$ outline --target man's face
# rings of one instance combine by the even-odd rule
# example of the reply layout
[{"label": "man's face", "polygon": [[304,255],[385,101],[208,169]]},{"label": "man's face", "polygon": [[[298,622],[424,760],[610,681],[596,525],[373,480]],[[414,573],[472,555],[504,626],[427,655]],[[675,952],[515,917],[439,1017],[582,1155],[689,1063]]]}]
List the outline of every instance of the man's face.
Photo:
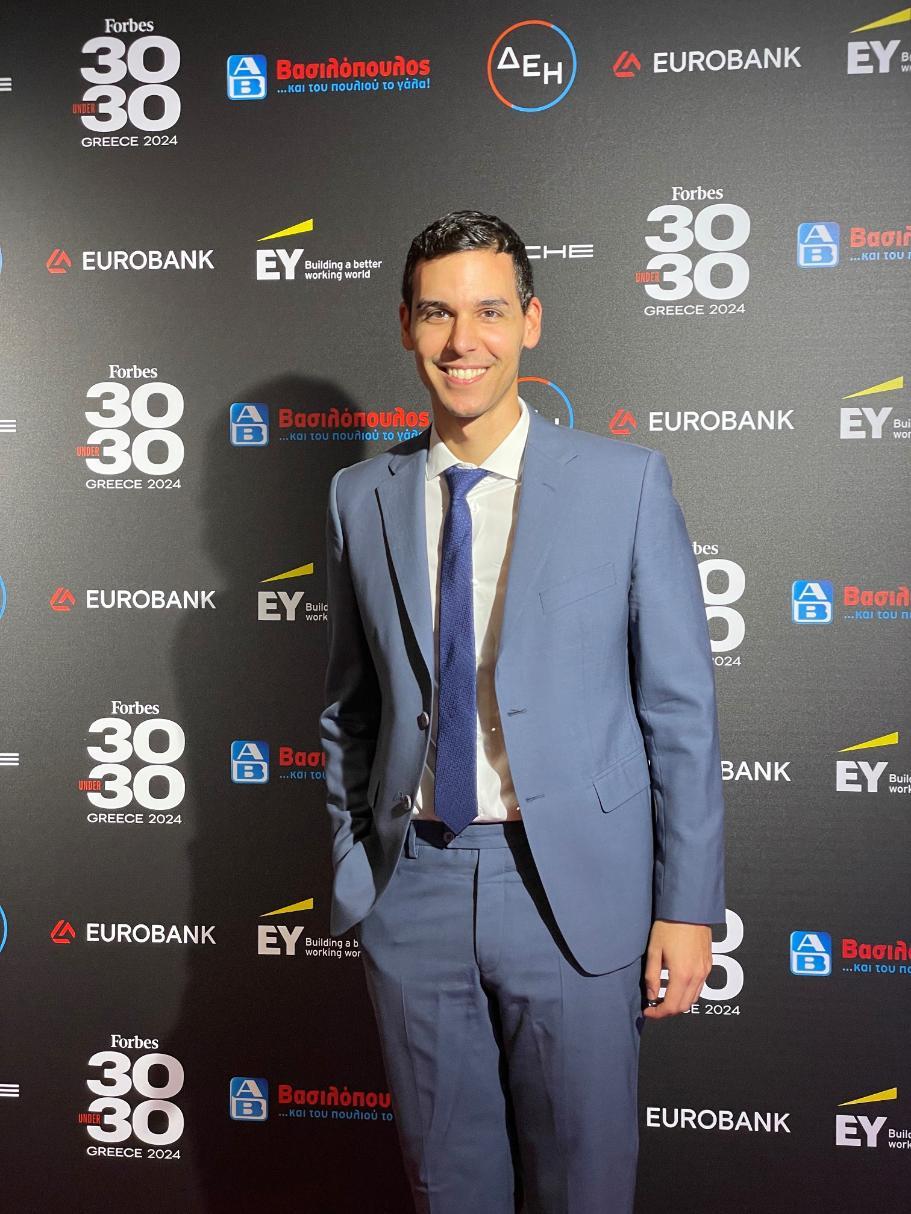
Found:
[{"label": "man's face", "polygon": [[510,396],[515,397],[521,349],[534,347],[540,338],[541,304],[533,297],[525,313],[520,308],[512,256],[492,249],[475,249],[417,262],[413,278],[412,308],[410,313],[403,302],[400,308],[402,345],[414,352],[419,375],[431,395],[434,408],[464,419],[479,417]]}]

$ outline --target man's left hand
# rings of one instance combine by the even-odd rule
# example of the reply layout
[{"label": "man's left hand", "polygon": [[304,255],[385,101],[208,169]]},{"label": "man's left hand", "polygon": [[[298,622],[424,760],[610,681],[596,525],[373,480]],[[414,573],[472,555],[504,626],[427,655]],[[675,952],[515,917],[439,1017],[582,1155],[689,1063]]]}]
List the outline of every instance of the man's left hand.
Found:
[{"label": "man's left hand", "polygon": [[707,925],[659,920],[653,922],[646,954],[645,983],[647,1000],[658,1000],[661,981],[661,969],[667,968],[669,975],[664,1001],[655,1007],[646,1007],[643,1013],[646,1018],[660,1019],[687,1011],[696,1000],[712,968],[711,927]]}]

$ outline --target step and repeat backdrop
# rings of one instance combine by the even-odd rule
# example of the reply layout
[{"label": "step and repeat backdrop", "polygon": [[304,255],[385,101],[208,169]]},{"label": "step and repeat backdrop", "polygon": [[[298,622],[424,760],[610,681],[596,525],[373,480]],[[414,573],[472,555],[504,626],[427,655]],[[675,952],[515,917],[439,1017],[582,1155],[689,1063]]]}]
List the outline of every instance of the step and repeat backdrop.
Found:
[{"label": "step and repeat backdrop", "polygon": [[11,1212],[299,1210],[404,1214],[410,1207],[356,939],[328,936],[329,835],[318,727],[326,646],[325,507],[331,474],[429,426],[428,401],[396,333],[401,270],[410,238],[439,213],[467,207],[502,215],[527,241],[544,310],[544,339],[523,361],[522,397],[548,419],[665,452],[699,560],[716,666],[729,824],[728,923],[715,933],[713,973],[688,1015],[645,1029],[638,1214],[902,1209],[911,1185],[909,827],[911,776],[907,679],[911,610],[908,540],[911,11],[868,0],[810,4],[689,3],[516,5],[223,3],[211,8],[161,1],[148,6],[7,5],[0,19],[0,503],[0,805],[0,1205]]}]

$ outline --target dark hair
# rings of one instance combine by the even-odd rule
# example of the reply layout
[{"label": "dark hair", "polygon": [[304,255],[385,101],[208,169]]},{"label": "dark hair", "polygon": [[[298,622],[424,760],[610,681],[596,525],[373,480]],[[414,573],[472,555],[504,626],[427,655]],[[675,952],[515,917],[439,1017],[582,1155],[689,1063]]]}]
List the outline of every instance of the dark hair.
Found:
[{"label": "dark hair", "polygon": [[523,241],[511,227],[498,217],[469,210],[451,212],[435,220],[414,238],[407,254],[402,283],[402,299],[411,312],[414,268],[419,260],[432,260],[455,252],[488,248],[511,255],[513,260],[517,293],[524,314],[534,293],[532,271]]}]

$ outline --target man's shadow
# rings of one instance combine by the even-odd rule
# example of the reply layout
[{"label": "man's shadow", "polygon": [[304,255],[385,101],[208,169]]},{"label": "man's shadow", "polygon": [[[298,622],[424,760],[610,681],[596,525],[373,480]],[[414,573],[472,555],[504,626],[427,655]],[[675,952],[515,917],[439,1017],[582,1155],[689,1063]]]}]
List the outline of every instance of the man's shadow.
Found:
[{"label": "man's shadow", "polygon": [[[320,751],[318,726],[326,658],[326,622],[307,620],[306,604],[326,604],[325,517],[330,479],[335,470],[392,445],[354,440],[282,441],[277,408],[357,409],[337,385],[288,376],[242,388],[234,399],[271,405],[271,433],[268,447],[232,446],[228,440],[228,404],[209,430],[203,499],[204,549],[217,571],[217,610],[186,612],[174,654],[179,692],[175,715],[186,730],[184,823],[189,888],[184,921],[215,926],[216,945],[189,948],[181,1011],[162,1048],[177,1055],[187,1072],[179,1102],[186,1126],[180,1146],[192,1170],[201,1210],[235,1210],[247,1199],[263,1214],[301,1208],[331,1214],[357,1209],[374,1214],[401,1214],[410,1204],[393,1123],[315,1117],[279,1101],[279,1084],[306,1090],[342,1089],[385,1092],[387,1087],[359,958],[306,956],[304,940],[328,937],[330,835],[321,767],[306,767],[299,779],[278,763],[280,746],[311,754]],[[248,1123],[229,1117],[229,1081],[239,1075],[269,1082],[268,1120]],[[270,781],[264,784],[231,782],[230,745],[235,740],[267,741],[271,751]],[[295,619],[258,620],[258,591],[302,592]],[[301,928],[294,955],[258,952],[259,925]],[[313,572],[263,585],[264,580],[313,562]],[[269,912],[313,898],[313,908],[262,919]],[[272,597],[270,610],[281,616],[281,600]],[[280,933],[272,931],[269,942],[280,949]]]}]

